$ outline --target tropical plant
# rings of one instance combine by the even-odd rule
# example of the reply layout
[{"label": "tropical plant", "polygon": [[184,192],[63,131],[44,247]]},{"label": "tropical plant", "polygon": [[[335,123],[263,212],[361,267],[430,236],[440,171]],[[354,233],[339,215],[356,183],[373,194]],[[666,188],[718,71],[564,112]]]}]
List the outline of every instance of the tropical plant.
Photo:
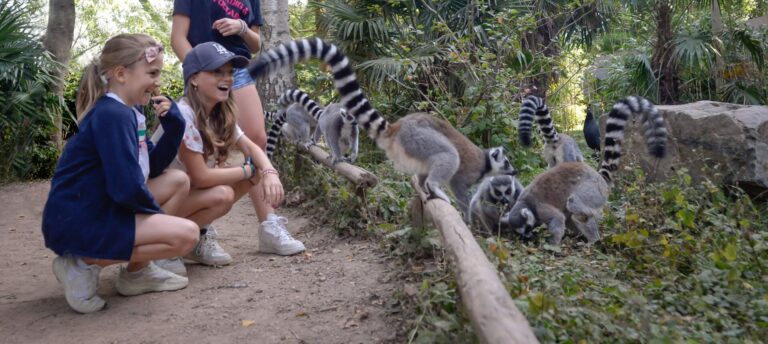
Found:
[{"label": "tropical plant", "polygon": [[54,130],[52,113],[64,109],[62,100],[53,94],[51,88],[57,80],[53,77],[57,65],[45,51],[38,36],[29,24],[28,10],[24,2],[19,3],[5,1],[0,3],[0,99],[4,100],[0,107],[0,180],[6,180],[13,177],[20,178],[43,178],[51,176],[58,154],[56,147],[49,140]]}]

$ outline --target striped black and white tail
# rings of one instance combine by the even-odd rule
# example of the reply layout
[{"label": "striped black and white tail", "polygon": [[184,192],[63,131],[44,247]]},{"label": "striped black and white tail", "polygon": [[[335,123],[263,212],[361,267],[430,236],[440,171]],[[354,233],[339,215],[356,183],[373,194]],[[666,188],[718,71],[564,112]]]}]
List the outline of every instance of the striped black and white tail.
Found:
[{"label": "striped black and white tail", "polygon": [[334,79],[334,84],[341,96],[341,103],[347,110],[368,133],[369,137],[375,140],[385,132],[389,124],[370,103],[363,93],[361,89],[347,57],[334,45],[317,38],[298,40],[283,44],[267,51],[260,55],[248,68],[250,75],[255,79],[262,75],[270,73],[284,66],[292,66],[300,60],[306,60],[313,57],[322,60],[329,66]]},{"label": "striped black and white tail", "polygon": [[[270,115],[272,124],[267,134],[266,153],[269,159],[272,160],[273,155],[276,148],[279,142],[282,127],[286,120],[286,111],[278,111],[276,112],[271,112]],[[265,112],[265,117],[267,116]]]},{"label": "striped black and white tail", "polygon": [[284,92],[278,99],[278,104],[283,107],[286,108],[294,103],[301,105],[312,117],[317,122],[325,110],[316,103],[307,93],[298,89],[293,89]]},{"label": "striped black and white tail", "polygon": [[264,114],[265,123],[271,123],[275,121],[279,115],[280,112],[278,111],[265,111]]},{"label": "striped black and white tail", "polygon": [[654,105],[643,97],[629,96],[616,103],[608,115],[604,141],[603,158],[599,171],[605,180],[610,182],[612,173],[618,169],[619,162],[621,155],[621,146],[623,142],[626,124],[633,115],[642,114],[643,132],[649,154],[658,158],[662,158],[666,155],[667,139],[668,135],[665,122]]},{"label": "striped black and white tail", "polygon": [[557,133],[549,110],[543,99],[537,96],[531,95],[524,99],[520,111],[518,131],[520,141],[523,146],[531,146],[532,126],[534,119],[538,124],[545,142],[553,142],[558,140]]}]

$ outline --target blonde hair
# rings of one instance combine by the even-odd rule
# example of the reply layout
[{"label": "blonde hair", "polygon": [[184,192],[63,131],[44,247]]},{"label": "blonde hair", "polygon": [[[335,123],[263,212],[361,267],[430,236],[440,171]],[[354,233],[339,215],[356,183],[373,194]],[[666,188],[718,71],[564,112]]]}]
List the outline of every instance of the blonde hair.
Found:
[{"label": "blonde hair", "polygon": [[105,44],[99,57],[93,60],[89,65],[85,67],[78,90],[76,100],[76,112],[78,122],[81,122],[83,118],[91,109],[97,100],[107,92],[109,77],[108,73],[113,69],[120,66],[130,66],[139,61],[144,57],[145,49],[159,44],[152,37],[142,34],[120,34],[109,39]]},{"label": "blonde hair", "polygon": [[233,97],[232,92],[229,93],[227,100],[214,105],[210,114],[206,114],[199,92],[196,88],[191,87],[191,84],[187,84],[188,89],[185,97],[190,107],[193,109],[195,118],[195,125],[200,133],[203,144],[203,154],[205,161],[209,156],[213,155],[217,165],[223,164],[227,160],[229,153],[229,149],[236,144],[235,130],[237,119],[236,115],[237,109]]}]

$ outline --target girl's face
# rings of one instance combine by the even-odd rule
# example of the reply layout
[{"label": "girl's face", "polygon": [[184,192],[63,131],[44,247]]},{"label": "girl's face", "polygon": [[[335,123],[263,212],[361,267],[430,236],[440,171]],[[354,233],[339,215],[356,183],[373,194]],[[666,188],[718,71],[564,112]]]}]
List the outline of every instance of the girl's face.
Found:
[{"label": "girl's face", "polygon": [[128,104],[137,105],[147,105],[153,95],[157,93],[161,84],[160,80],[163,64],[163,58],[161,54],[149,64],[144,58],[125,70],[125,83],[125,92],[124,96],[128,98],[123,100]]},{"label": "girl's face", "polygon": [[194,89],[196,87],[202,101],[211,107],[216,104],[227,100],[231,90],[233,82],[233,69],[232,64],[228,63],[213,71],[202,71],[194,75],[190,79],[190,83]]}]

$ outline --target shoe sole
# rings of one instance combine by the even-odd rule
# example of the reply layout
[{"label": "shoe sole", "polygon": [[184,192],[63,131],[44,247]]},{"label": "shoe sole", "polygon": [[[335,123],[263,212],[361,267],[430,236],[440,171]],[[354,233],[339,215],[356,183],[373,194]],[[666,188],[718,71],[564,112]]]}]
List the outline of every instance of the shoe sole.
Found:
[{"label": "shoe sole", "polygon": [[[84,314],[96,312],[102,309],[106,306],[106,302],[97,295],[94,296],[96,301],[96,307],[81,307],[73,305],[74,301],[70,299],[66,289],[66,285],[61,281],[65,278],[59,275],[56,265],[67,264],[61,260],[55,259],[53,265],[52,269],[55,277],[60,284],[64,287],[64,295],[68,305],[77,312]],[[86,300],[94,300],[94,298]]]},{"label": "shoe sole", "polygon": [[305,248],[304,248],[289,250],[267,249],[263,248],[260,244],[259,248],[259,252],[264,253],[271,254],[275,254],[285,256],[289,256],[297,254],[305,251],[307,249]]},{"label": "shoe sole", "polygon": [[120,295],[127,296],[134,296],[153,292],[174,291],[183,289],[187,287],[189,283],[187,278],[185,282],[169,283],[165,283],[162,285],[151,288],[145,287],[140,288],[136,287],[126,287],[119,284],[116,287],[117,291]]},{"label": "shoe sole", "polygon": [[206,266],[210,266],[214,267],[230,265],[234,260],[232,259],[229,260],[224,262],[218,263],[214,263],[196,259],[197,258],[190,257],[186,257],[185,255],[184,259],[192,261]]}]

